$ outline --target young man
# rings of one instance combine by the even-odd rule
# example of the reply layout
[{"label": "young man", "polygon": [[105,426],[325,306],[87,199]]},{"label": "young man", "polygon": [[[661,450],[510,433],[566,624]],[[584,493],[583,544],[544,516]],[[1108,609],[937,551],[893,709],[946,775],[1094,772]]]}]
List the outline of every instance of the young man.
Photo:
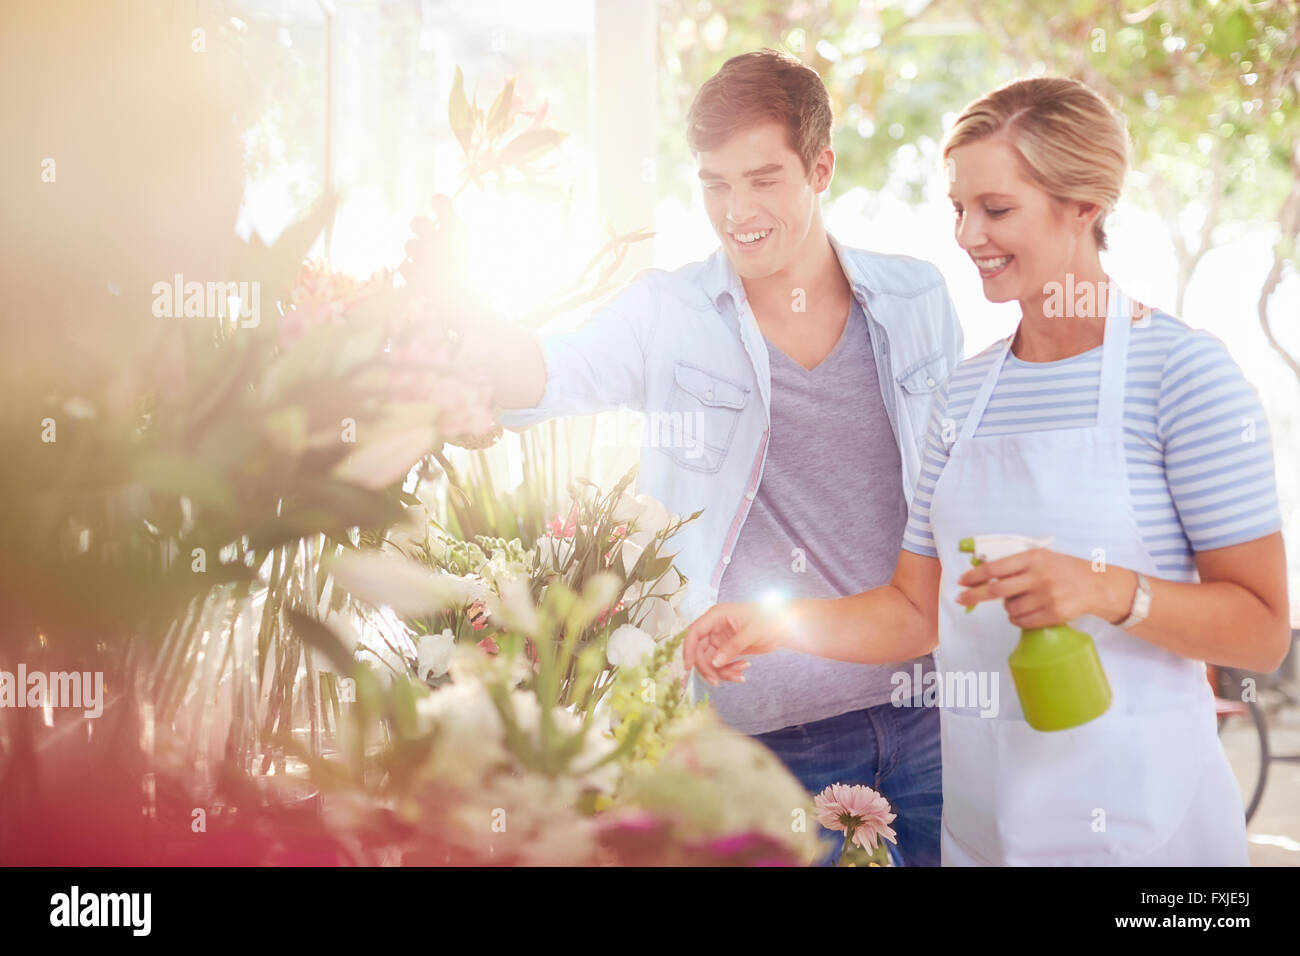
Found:
[{"label": "young man", "polygon": [[[962,356],[962,335],[943,281],[929,262],[847,248],[825,232],[818,203],[834,172],[829,97],[817,73],[786,54],[766,49],[732,58],[701,88],[689,113],[687,138],[697,158],[707,212],[723,246],[708,259],[670,272],[646,269],[574,333],[538,340],[500,325],[475,332],[494,372],[500,423],[513,429],[560,415],[587,414],[624,405],[648,413],[650,422],[637,485],[678,514],[704,513],[681,532],[677,565],[690,583],[684,610],[692,616],[719,602],[851,595],[889,581],[903,535],[933,395]],[[892,705],[893,674],[913,675],[913,661],[877,668],[787,652],[754,659],[742,682],[710,688],[695,674],[696,697],[708,692],[722,720],[768,745],[813,793],[833,783],[864,784],[881,791],[895,807],[899,849],[907,865],[938,865],[941,782],[937,709]]]}]

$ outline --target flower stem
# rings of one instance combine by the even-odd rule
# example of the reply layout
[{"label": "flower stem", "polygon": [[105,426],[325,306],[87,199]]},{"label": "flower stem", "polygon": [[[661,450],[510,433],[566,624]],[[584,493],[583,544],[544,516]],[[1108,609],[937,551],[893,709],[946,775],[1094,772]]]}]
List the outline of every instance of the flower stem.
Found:
[{"label": "flower stem", "polygon": [[844,867],[848,865],[846,861],[849,849],[852,844],[853,835],[856,828],[853,824],[849,824],[845,832],[844,840],[839,857],[836,863],[836,867]]}]

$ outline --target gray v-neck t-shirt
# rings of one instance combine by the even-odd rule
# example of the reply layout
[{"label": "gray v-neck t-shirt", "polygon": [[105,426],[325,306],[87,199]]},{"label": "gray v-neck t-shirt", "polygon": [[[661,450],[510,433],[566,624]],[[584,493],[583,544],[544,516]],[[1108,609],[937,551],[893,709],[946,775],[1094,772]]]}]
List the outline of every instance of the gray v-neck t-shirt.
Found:
[{"label": "gray v-neck t-shirt", "polygon": [[[909,513],[903,491],[900,453],[883,400],[865,313],[854,297],[846,326],[833,351],[810,371],[768,342],[771,373],[771,433],[761,482],[720,583],[718,602],[750,602],[769,596],[828,598],[852,595],[890,582]],[[874,666],[830,660],[786,649],[752,658],[743,683],[725,683],[714,689],[695,676],[695,697],[709,696],[723,721],[742,733],[757,734],[832,717],[890,701],[892,675],[902,668],[912,678],[911,662]],[[932,657],[920,658],[924,673],[933,670]]]}]

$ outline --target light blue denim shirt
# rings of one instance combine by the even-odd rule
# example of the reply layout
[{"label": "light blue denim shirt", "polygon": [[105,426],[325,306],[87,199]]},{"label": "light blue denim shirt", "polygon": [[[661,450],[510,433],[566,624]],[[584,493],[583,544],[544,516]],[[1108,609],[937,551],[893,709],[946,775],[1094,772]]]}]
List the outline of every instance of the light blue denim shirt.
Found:
[{"label": "light blue denim shirt", "polygon": [[[681,612],[691,619],[717,602],[719,585],[762,476],[770,426],[770,375],[768,350],[739,279],[721,247],[707,259],[673,270],[645,269],[574,332],[542,337],[548,380],[537,407],[497,411],[497,421],[514,429],[559,416],[590,414],[623,406],[648,414],[636,488],[658,499],[677,515],[704,511],[672,540],[679,548],[675,565],[690,584]],[[829,237],[842,269],[867,317],[879,381],[901,457],[903,486],[909,507],[918,477],[932,399],[962,356],[963,336],[940,272],[928,261],[849,248]]]}]

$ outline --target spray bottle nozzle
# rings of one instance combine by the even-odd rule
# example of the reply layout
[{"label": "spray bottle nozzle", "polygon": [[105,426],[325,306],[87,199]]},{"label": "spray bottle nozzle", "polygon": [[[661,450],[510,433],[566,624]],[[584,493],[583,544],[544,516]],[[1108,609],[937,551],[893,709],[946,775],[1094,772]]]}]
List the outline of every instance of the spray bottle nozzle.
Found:
[{"label": "spray bottle nozzle", "polygon": [[[987,561],[992,561],[1038,547],[1045,547],[1051,544],[1054,539],[1050,537],[1041,539],[1021,535],[1005,534],[992,534],[962,538],[958,544],[959,552],[972,554],[971,565],[977,566]],[[966,607],[965,613],[969,614],[975,610],[975,605]]]},{"label": "spray bottle nozzle", "polygon": [[959,541],[958,548],[960,552],[972,553],[977,562],[993,561],[1035,548],[1046,547],[1053,543],[1054,537],[1036,538],[1015,534],[988,534],[964,538]]}]

